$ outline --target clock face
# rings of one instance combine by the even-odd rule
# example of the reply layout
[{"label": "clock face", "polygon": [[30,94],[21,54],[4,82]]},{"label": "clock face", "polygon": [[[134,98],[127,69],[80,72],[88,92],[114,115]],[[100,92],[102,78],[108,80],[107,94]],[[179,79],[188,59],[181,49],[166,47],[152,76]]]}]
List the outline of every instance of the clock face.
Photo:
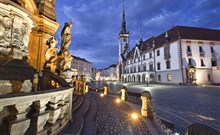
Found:
[{"label": "clock face", "polygon": [[123,42],[127,42],[127,38],[123,38]]}]

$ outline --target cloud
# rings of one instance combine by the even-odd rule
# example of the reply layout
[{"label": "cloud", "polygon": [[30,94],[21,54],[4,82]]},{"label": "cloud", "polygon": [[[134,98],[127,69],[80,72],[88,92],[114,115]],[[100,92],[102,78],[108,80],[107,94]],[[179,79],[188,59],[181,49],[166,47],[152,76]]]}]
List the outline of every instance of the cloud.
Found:
[{"label": "cloud", "polygon": [[[64,22],[68,21],[71,17],[73,21],[72,34],[72,42],[69,49],[71,50],[72,54],[85,58],[93,63],[93,66],[98,68],[105,67],[118,62],[118,35],[120,30],[122,18],[122,0],[78,0],[73,2],[68,0],[64,1],[57,1],[56,7],[57,15],[57,21],[61,24],[56,36],[60,36],[60,32],[62,29]],[[167,0],[125,0],[125,8],[127,24],[127,28],[130,33],[130,49],[139,41],[140,29],[140,23],[142,26],[142,33],[144,40],[157,35],[176,25],[181,25],[212,28],[220,28],[219,18],[220,8],[220,2],[217,0],[208,1],[210,0],[192,0],[188,1],[184,0],[173,1]]]}]

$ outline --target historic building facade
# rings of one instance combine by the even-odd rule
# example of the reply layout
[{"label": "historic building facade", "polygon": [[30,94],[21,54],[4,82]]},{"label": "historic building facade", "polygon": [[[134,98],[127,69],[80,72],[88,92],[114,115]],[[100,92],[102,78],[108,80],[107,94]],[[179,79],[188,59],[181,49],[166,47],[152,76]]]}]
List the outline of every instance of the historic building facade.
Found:
[{"label": "historic building facade", "polygon": [[121,77],[122,81],[127,82],[148,82],[146,81],[163,83],[182,84],[220,84],[220,54],[218,50],[220,50],[220,30],[215,30],[203,28],[199,28],[182,26],[176,26],[165,32],[156,37],[152,37],[143,42],[144,41],[140,41],[126,56],[125,65]]},{"label": "historic building facade", "polygon": [[83,58],[78,57],[76,56],[72,56],[73,58],[71,66],[72,69],[76,70],[76,74],[80,77],[81,75],[85,75],[86,81],[90,81],[92,76],[92,63]]}]

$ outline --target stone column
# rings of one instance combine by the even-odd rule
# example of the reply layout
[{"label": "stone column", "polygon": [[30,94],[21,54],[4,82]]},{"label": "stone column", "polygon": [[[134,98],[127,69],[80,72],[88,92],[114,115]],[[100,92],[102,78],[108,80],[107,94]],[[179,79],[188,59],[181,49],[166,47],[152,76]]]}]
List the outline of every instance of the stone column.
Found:
[{"label": "stone column", "polygon": [[24,103],[19,103],[15,105],[16,108],[18,112],[16,116],[16,118],[15,122],[13,122],[11,126],[10,133],[12,135],[21,135],[25,134],[25,133],[29,127],[30,125],[30,119],[27,119],[26,117],[27,111],[26,111],[32,103],[33,102],[22,102]]},{"label": "stone column", "polygon": [[104,86],[104,95],[107,95],[108,93],[108,86]]},{"label": "stone column", "polygon": [[142,101],[141,114],[142,116],[147,117],[148,117],[147,112],[147,108],[148,106],[147,101],[147,97],[143,96],[141,96]]},{"label": "stone column", "polygon": [[122,88],[124,89],[121,89],[121,100],[125,101],[126,99],[126,89]]}]

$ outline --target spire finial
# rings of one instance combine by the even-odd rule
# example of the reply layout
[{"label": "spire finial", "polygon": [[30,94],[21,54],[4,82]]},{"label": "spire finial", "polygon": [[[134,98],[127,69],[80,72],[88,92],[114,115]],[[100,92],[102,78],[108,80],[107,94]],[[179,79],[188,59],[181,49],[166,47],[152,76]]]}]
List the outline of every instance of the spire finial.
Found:
[{"label": "spire finial", "polygon": [[139,42],[143,42],[142,35],[142,25],[140,24],[139,28],[140,26],[140,38]]}]

